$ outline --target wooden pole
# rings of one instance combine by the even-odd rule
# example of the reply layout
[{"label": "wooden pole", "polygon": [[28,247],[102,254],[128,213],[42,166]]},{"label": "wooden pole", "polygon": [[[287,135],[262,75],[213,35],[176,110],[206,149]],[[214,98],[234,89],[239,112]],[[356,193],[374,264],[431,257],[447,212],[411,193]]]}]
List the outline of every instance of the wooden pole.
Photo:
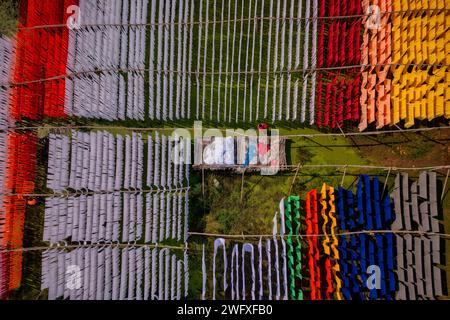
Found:
[{"label": "wooden pole", "polygon": [[246,169],[245,167],[242,173],[241,184],[241,194],[240,201],[242,204],[243,199],[243,195],[244,183],[244,178]]},{"label": "wooden pole", "polygon": [[289,196],[291,195],[292,189],[295,181],[298,175],[300,168],[303,165],[300,162],[299,163],[296,169],[296,172],[291,183],[289,191]]}]

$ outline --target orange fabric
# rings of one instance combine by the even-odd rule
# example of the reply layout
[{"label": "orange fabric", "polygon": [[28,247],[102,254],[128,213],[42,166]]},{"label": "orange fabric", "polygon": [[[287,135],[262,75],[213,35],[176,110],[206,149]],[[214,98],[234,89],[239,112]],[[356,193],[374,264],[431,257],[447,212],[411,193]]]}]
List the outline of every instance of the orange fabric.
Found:
[{"label": "orange fabric", "polygon": [[[26,201],[23,196],[23,194],[34,192],[35,169],[36,163],[37,141],[37,137],[35,133],[16,133],[8,133],[7,146],[7,154],[5,180],[5,184],[2,188],[6,194],[4,197],[4,206],[2,214],[4,218],[2,229],[3,233],[0,239],[0,247],[9,250],[23,247],[23,239],[26,205]],[[6,298],[1,295],[7,293],[20,287],[22,272],[22,252],[9,252],[1,254],[5,265],[4,270],[4,274],[0,275],[0,298]]]}]

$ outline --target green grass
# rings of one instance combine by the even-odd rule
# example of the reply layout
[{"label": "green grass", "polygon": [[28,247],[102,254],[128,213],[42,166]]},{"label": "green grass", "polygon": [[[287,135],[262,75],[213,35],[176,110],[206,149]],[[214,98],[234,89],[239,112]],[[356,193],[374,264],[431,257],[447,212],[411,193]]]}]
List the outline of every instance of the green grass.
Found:
[{"label": "green grass", "polygon": [[17,28],[17,24],[19,4],[19,0],[2,0],[0,3],[0,35],[12,36],[15,32]]}]

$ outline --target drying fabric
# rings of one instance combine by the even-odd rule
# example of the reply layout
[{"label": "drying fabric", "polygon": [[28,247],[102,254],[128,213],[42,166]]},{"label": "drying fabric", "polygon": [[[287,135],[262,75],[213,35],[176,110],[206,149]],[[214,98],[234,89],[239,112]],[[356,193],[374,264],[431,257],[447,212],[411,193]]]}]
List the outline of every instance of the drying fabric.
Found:
[{"label": "drying fabric", "polygon": [[255,300],[255,278],[254,257],[254,248],[252,244],[246,243],[242,245],[242,300],[245,300],[247,296],[246,294],[246,290],[245,261],[245,254],[247,251],[250,255],[251,272],[251,300]]},{"label": "drying fabric", "polygon": [[236,243],[233,248],[232,252],[231,267],[231,299],[234,300],[239,300],[239,247]]},{"label": "drying fabric", "polygon": [[[205,251],[205,246],[206,245],[202,244],[202,296],[201,294],[202,300],[205,300],[206,294],[206,285],[207,277],[206,270]],[[232,277],[232,282],[233,280],[233,276]],[[232,274],[233,275],[233,271]]]},{"label": "drying fabric", "polygon": [[214,241],[214,245],[213,266],[213,298],[211,299],[215,300],[216,290],[216,257],[218,248],[221,246],[223,247],[223,263],[224,267],[223,280],[223,288],[224,292],[226,291],[227,287],[227,255],[226,250],[225,239],[221,238],[219,238]]}]

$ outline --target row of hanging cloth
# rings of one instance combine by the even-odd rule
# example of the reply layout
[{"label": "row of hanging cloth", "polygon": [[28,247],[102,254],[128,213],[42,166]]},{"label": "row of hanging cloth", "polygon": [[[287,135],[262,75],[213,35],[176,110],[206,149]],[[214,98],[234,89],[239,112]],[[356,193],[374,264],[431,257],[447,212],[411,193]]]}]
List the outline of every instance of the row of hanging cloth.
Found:
[{"label": "row of hanging cloth", "polygon": [[[309,190],[304,197],[294,195],[280,200],[280,218],[274,217],[273,237],[259,240],[257,244],[250,241],[243,244],[221,238],[215,240],[213,258],[203,245],[202,273],[203,277],[202,299],[221,297],[248,300],[286,299],[297,300],[307,299],[316,300],[379,300],[436,299],[444,294],[443,285],[442,253],[445,249],[439,235],[440,229],[439,212],[443,209],[437,197],[442,186],[435,172],[421,172],[416,180],[411,179],[404,172],[397,175],[390,194],[387,185],[381,182],[377,176],[360,175],[354,190],[341,187],[335,188],[325,183],[318,189]],[[220,262],[216,258],[220,248],[222,252]],[[417,234],[417,231],[434,232],[433,234]],[[212,285],[207,276],[212,273]],[[217,276],[224,284],[217,284]]]}]

